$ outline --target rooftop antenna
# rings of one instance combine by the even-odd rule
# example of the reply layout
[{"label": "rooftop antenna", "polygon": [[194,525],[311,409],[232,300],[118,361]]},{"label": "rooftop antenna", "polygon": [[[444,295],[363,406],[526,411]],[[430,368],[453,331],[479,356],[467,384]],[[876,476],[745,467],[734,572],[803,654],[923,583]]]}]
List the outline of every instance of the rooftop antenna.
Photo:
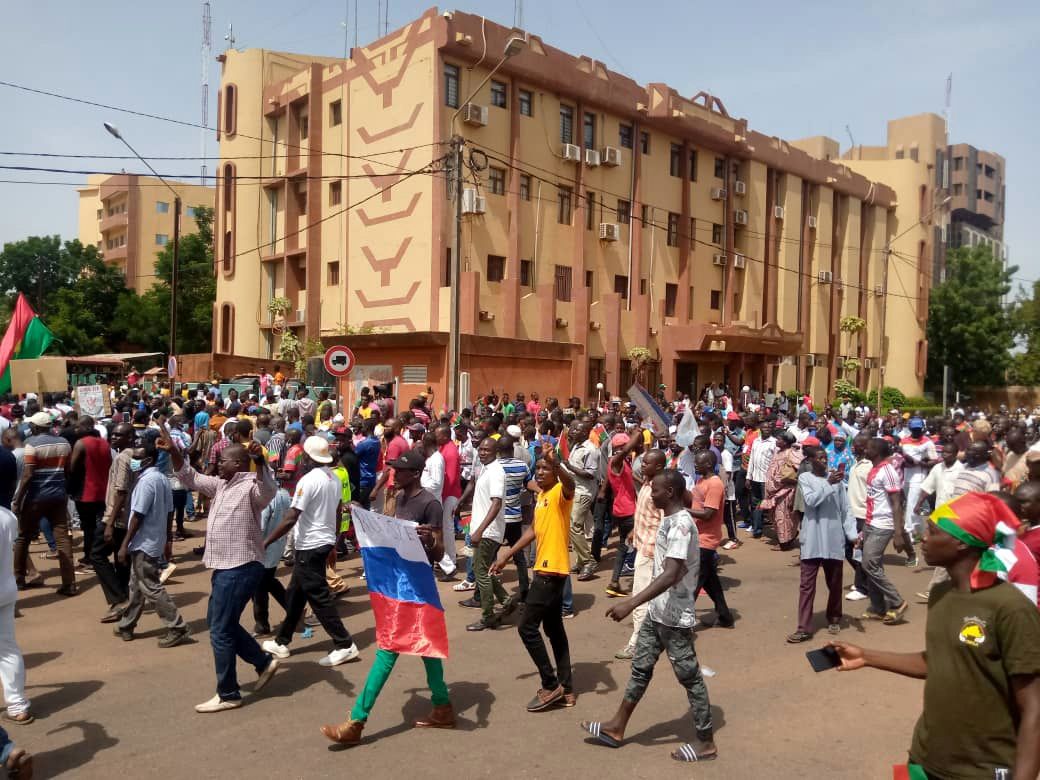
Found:
[{"label": "rooftop antenna", "polygon": [[202,5],[201,75],[201,127],[200,134],[201,184],[205,185],[207,176],[206,158],[208,127],[209,72],[211,56],[211,10],[209,0],[203,0]]},{"label": "rooftop antenna", "polygon": [[514,28],[522,28],[523,24],[523,0],[514,0]]},{"label": "rooftop antenna", "polygon": [[228,28],[228,33],[224,36],[224,40],[228,43],[228,48],[233,49],[235,45],[235,39],[233,31],[233,24],[229,23]]}]

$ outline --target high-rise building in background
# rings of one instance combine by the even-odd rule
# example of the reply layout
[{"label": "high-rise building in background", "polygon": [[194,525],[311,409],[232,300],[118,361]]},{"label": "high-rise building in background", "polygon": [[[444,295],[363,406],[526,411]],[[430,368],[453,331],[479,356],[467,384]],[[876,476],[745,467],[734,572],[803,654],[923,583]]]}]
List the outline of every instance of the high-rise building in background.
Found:
[{"label": "high-rise building in background", "polygon": [[[79,188],[79,222],[78,237],[81,243],[96,246],[107,262],[120,268],[125,275],[127,286],[140,294],[148,290],[156,281],[155,270],[156,255],[173,239],[173,195],[163,182],[155,178],[130,174],[89,176],[86,187]],[[197,232],[194,217],[196,207],[213,208],[214,188],[172,181],[171,185],[182,199],[181,236]]]},{"label": "high-rise building in background", "polygon": [[[217,297],[214,324],[214,369],[240,355],[267,364],[276,361],[283,335],[351,345],[359,359],[354,378],[396,376],[406,398],[431,384],[441,400],[446,394],[453,264],[460,263],[462,370],[470,376],[470,395],[492,389],[594,397],[598,381],[620,395],[633,379],[632,350],[649,350],[645,382],[693,393],[712,380],[830,396],[834,381],[842,376],[866,390],[884,383],[919,395],[925,371],[930,226],[919,222],[932,203],[909,202],[883,177],[837,154],[837,144],[820,138],[794,143],[752,130],[747,120],[730,116],[720,98],[703,92],[687,99],[663,82],[641,85],[590,58],[559,51],[538,37],[467,14],[431,12],[342,59],[256,50],[225,52],[218,112],[221,159],[216,198]],[[453,248],[456,225],[449,143],[455,134],[465,140],[461,247]],[[899,186],[931,187],[924,166],[898,173]],[[516,35],[525,39],[521,52],[503,61],[507,41]],[[841,330],[844,317],[861,317],[866,329],[854,334]]]}]

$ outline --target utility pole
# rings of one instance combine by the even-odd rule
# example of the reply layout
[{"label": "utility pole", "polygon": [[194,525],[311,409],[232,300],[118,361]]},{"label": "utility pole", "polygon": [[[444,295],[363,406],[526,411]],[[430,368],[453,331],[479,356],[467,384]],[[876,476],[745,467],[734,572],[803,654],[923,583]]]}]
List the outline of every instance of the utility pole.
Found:
[{"label": "utility pole", "polygon": [[460,386],[461,328],[461,294],[460,296],[462,232],[463,138],[459,135],[453,135],[451,143],[452,176],[455,206],[455,226],[451,258],[451,303],[448,366],[449,378],[449,389],[448,408],[454,410],[460,410],[462,402]]}]

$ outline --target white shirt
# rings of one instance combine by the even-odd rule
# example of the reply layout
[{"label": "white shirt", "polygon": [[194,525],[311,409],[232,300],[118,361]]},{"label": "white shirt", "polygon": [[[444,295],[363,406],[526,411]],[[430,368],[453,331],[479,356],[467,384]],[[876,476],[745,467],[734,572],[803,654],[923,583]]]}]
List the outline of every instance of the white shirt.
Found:
[{"label": "white shirt", "polygon": [[328,467],[323,466],[314,468],[301,478],[297,485],[290,507],[301,511],[296,525],[295,549],[307,550],[335,544],[338,527],[338,508],[342,495],[342,484],[339,479]]},{"label": "white shirt", "polygon": [[591,474],[589,478],[572,473],[575,483],[575,493],[587,496],[595,496],[598,490],[597,476],[600,471],[601,459],[601,450],[589,440],[587,439],[571,451],[568,461],[569,466]]},{"label": "white shirt", "polygon": [[13,567],[13,543],[18,534],[18,521],[16,517],[10,510],[0,507],[0,607],[15,603],[17,596],[17,589]]},{"label": "white shirt", "polygon": [[696,477],[695,460],[696,454],[688,448],[684,448],[678,459],[678,470],[683,475],[686,485],[686,490],[692,490],[696,481]]},{"label": "white shirt", "polygon": [[723,447],[722,452],[721,474],[726,486],[726,500],[736,500],[735,486],[735,482],[733,478],[734,464],[734,456],[729,450]]},{"label": "white shirt", "polygon": [[421,487],[429,492],[440,501],[442,497],[443,488],[445,476],[445,462],[443,457],[440,452],[435,450],[432,455],[426,458],[424,469],[421,475],[420,481]]},{"label": "white shirt", "polygon": [[922,482],[920,487],[921,491],[933,496],[936,507],[940,506],[954,497],[954,488],[957,476],[965,467],[963,461],[955,460],[953,467],[947,467],[944,462],[940,462],[932,467],[929,473]]},{"label": "white shirt", "polygon": [[804,442],[803,441],[810,436],[810,429],[808,428],[803,429],[798,426],[797,421],[787,428],[787,432],[793,435],[798,443]]},{"label": "white shirt", "polygon": [[749,458],[748,479],[755,482],[764,483],[766,473],[775,452],[776,442],[774,438],[764,439],[760,436],[753,441]]},{"label": "white shirt", "polygon": [[493,499],[497,498],[502,500],[502,506],[494,519],[488,524],[481,537],[500,542],[504,542],[505,518],[504,508],[505,492],[505,473],[500,463],[496,460],[483,466],[475,484],[472,502],[471,533],[481,526],[491,509]]},{"label": "white shirt", "polygon": [[[908,436],[901,439],[900,446],[902,452],[918,461],[923,460],[934,461],[938,459],[938,453],[934,443],[929,437],[924,436],[916,440]],[[915,483],[920,483],[925,477],[927,466],[903,464],[904,485],[909,486]]]}]

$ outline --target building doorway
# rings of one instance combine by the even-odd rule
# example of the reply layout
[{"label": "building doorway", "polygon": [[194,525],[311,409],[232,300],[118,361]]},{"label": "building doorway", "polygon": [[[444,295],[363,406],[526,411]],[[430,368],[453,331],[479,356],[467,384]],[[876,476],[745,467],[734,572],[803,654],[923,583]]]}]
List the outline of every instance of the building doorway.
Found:
[{"label": "building doorway", "polygon": [[699,398],[698,379],[698,367],[696,363],[683,361],[676,361],[676,386],[675,390],[683,393],[695,399]]}]

